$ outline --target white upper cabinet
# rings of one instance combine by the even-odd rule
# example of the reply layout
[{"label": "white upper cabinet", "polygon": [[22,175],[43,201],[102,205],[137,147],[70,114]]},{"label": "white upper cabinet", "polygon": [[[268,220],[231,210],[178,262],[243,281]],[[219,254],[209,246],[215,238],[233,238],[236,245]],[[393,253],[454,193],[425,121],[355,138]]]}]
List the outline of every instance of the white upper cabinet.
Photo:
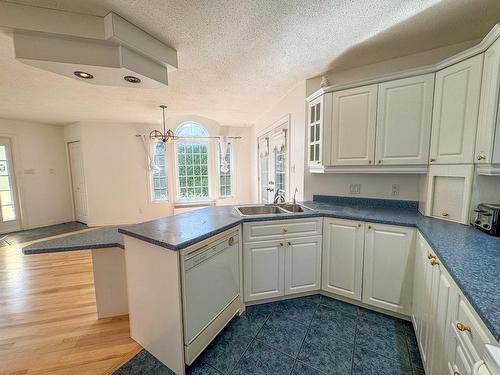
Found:
[{"label": "white upper cabinet", "polygon": [[376,111],[377,109],[377,85],[372,85],[335,92],[333,94],[332,143],[332,165],[337,166],[360,165],[369,165],[373,163],[375,144]]},{"label": "white upper cabinet", "polygon": [[332,95],[331,93],[327,93],[309,103],[308,108],[308,123],[307,130],[308,144],[307,149],[308,165],[313,168],[325,165],[329,165],[331,161],[330,156],[330,144],[329,144],[331,137]]},{"label": "white upper cabinet", "polygon": [[431,127],[434,84],[434,74],[429,74],[381,83],[378,90],[378,101],[375,158],[377,165],[423,165],[428,164],[429,147]]},{"label": "white upper cabinet", "polygon": [[481,94],[475,151],[475,163],[482,164],[487,164],[500,163],[500,126],[497,126],[498,118],[500,87],[500,39],[493,43],[484,54],[484,61],[482,79]]},{"label": "white upper cabinet", "polygon": [[481,54],[446,68],[436,73],[431,141],[430,162],[440,164],[473,163],[479,104],[483,55]]},{"label": "white upper cabinet", "polygon": [[362,302],[381,308],[402,314],[410,315],[412,298],[414,258],[415,228],[378,224],[366,224],[365,236],[363,290]]},{"label": "white upper cabinet", "polygon": [[364,238],[364,232],[365,224],[361,222],[348,220],[329,218],[325,218],[323,232],[323,256],[322,279],[322,289],[329,292],[360,301],[362,294],[362,281]]}]

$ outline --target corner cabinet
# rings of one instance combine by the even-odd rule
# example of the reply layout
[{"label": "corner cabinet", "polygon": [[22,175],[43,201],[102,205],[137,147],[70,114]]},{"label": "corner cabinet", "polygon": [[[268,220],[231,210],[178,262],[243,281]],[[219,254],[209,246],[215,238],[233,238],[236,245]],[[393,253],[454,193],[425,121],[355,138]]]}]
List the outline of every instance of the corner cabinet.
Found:
[{"label": "corner cabinet", "polygon": [[414,228],[380,224],[367,223],[365,229],[364,269],[363,280],[363,293],[362,302],[387,310],[406,315],[410,314],[411,310],[413,279],[413,264],[415,233]]},{"label": "corner cabinet", "polygon": [[481,54],[444,69],[436,73],[430,156],[430,162],[436,164],[469,164],[473,163],[479,104],[483,58]]},{"label": "corner cabinet", "polygon": [[307,150],[308,160],[308,164],[310,168],[318,168],[331,163],[330,149],[331,133],[332,97],[332,93],[327,93],[310,102],[308,106],[308,146]]},{"label": "corner cabinet", "polygon": [[362,291],[363,260],[365,223],[357,221],[329,218],[325,218],[323,225],[323,256],[322,279],[322,289],[329,292],[349,298],[361,301]]},{"label": "corner cabinet", "polygon": [[375,134],[377,110],[377,85],[372,85],[352,89],[335,92],[333,94],[332,143],[332,165],[337,166],[360,165],[369,165],[373,164],[373,160],[375,147]]}]

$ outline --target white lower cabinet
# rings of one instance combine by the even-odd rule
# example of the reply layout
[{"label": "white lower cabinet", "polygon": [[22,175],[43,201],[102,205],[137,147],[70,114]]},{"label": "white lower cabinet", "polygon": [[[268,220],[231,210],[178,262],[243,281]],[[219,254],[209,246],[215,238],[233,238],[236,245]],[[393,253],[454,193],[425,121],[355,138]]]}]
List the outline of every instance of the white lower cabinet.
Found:
[{"label": "white lower cabinet", "polygon": [[367,223],[365,229],[364,267],[363,280],[363,291],[362,302],[384,309],[402,314],[409,315],[411,311],[413,280],[413,262],[415,234],[415,229],[413,228],[390,225]]},{"label": "white lower cabinet", "polygon": [[243,256],[244,264],[244,297],[246,301],[277,297],[284,295],[284,244],[282,240],[276,240],[272,241],[264,241],[244,244],[244,252]]},{"label": "white lower cabinet", "polygon": [[315,237],[291,239],[287,241],[285,249],[285,288],[284,292],[286,295],[320,289],[321,277],[321,248],[322,236]]},{"label": "white lower cabinet", "polygon": [[[266,221],[247,223],[243,225],[244,238],[251,241],[243,243],[244,283],[244,298],[246,302],[272,298],[320,289],[321,279],[322,218],[301,219]],[[275,240],[267,240],[273,236]]]},{"label": "white lower cabinet", "polygon": [[365,225],[363,222],[348,220],[329,218],[325,218],[323,225],[323,256],[322,279],[322,289],[329,292],[360,301],[362,294],[362,279],[363,265],[364,235]]},{"label": "white lower cabinet", "polygon": [[472,375],[472,365],[481,358],[481,351],[485,343],[494,342],[494,338],[488,335],[477,317],[448,273],[421,234],[419,233],[417,237],[415,260],[412,318],[419,348],[425,371],[427,375],[440,375],[444,374],[459,375]]}]

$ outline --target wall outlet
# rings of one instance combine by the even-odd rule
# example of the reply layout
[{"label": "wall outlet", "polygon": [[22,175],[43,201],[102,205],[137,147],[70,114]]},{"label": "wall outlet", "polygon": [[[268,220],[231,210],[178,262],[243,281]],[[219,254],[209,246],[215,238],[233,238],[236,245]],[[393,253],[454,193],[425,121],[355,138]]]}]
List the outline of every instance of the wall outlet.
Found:
[{"label": "wall outlet", "polygon": [[360,194],[361,190],[361,184],[350,184],[349,187],[349,193],[352,194]]},{"label": "wall outlet", "polygon": [[392,184],[392,188],[391,193],[392,196],[398,196],[400,193],[400,185],[398,184]]}]

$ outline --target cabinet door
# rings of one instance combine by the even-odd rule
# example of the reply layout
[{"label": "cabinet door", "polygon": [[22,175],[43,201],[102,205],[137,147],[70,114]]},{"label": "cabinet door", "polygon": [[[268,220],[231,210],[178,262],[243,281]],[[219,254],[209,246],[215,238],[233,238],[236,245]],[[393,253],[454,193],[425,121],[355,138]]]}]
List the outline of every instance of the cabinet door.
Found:
[{"label": "cabinet door", "polygon": [[375,136],[377,97],[377,84],[335,92],[333,93],[332,136],[332,164],[340,166],[345,165],[368,165],[373,163],[375,143]]},{"label": "cabinet door", "polygon": [[426,211],[426,215],[457,222],[467,224],[469,220],[469,210],[472,191],[472,187],[474,171],[474,167],[471,163],[470,165],[434,165],[430,167],[428,181]]},{"label": "cabinet door", "polygon": [[431,163],[472,163],[474,152],[478,113],[483,55],[479,55],[437,72],[436,77],[431,142]]},{"label": "cabinet door", "polygon": [[[481,87],[481,94],[479,112],[477,133],[475,151],[475,163],[481,164],[500,163],[500,142],[499,138],[495,136],[500,90],[500,38],[485,51]],[[500,127],[496,131],[500,131]]]},{"label": "cabinet door", "polygon": [[431,340],[433,344],[433,349],[430,358],[430,374],[442,374],[446,373],[447,364],[446,355],[447,335],[449,331],[447,329],[447,319],[449,314],[449,310],[452,307],[450,302],[451,298],[451,284],[445,272],[442,272],[438,263],[434,263],[435,270],[436,274],[436,293],[434,294],[432,315],[434,318],[434,322],[431,336]]},{"label": "cabinet door", "polygon": [[323,231],[323,256],[322,279],[322,288],[323,290],[357,300],[361,300],[363,259],[364,239],[365,224],[361,222],[348,220],[336,219],[325,219]]},{"label": "cabinet door", "polygon": [[412,320],[416,335],[417,341],[419,341],[421,336],[421,329],[423,314],[423,306],[425,297],[424,294],[424,288],[423,283],[425,270],[427,265],[427,244],[421,234],[419,232],[417,235],[415,257],[413,292],[412,309]]},{"label": "cabinet door", "polygon": [[420,76],[380,83],[378,93],[378,101],[375,155],[376,164],[385,165],[401,165],[428,164],[428,158],[430,143],[430,139],[434,85],[434,73]]},{"label": "cabinet door", "polygon": [[415,233],[413,228],[379,224],[367,224],[365,232],[365,245],[362,301],[367,304],[410,316],[413,279],[413,264]]},{"label": "cabinet door", "polygon": [[285,295],[316,290],[320,290],[321,272],[321,248],[322,236],[288,239],[287,238],[285,256]]},{"label": "cabinet door", "polygon": [[263,242],[244,243],[244,297],[245,301],[250,301],[281,296],[284,295],[284,241],[261,241]]},{"label": "cabinet door", "polygon": [[308,124],[307,128],[308,146],[307,150],[308,160],[308,165],[312,167],[322,165],[329,165],[330,161],[330,147],[325,143],[328,143],[331,137],[331,121],[332,95],[331,93],[327,93],[310,102],[308,106]]}]

